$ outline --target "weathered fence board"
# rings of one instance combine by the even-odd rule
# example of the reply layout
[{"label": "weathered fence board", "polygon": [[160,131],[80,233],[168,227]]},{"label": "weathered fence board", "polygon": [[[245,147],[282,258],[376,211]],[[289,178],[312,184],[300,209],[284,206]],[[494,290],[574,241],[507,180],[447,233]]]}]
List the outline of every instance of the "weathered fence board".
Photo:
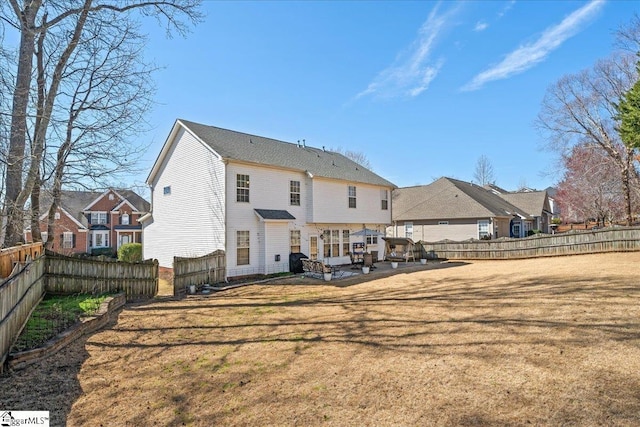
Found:
[{"label": "weathered fence board", "polygon": [[9,277],[14,268],[17,263],[24,263],[31,259],[35,259],[43,254],[43,245],[41,241],[34,243],[11,247],[0,250],[0,277],[3,278]]},{"label": "weathered fence board", "polygon": [[420,242],[425,251],[433,251],[438,258],[447,259],[514,259],[610,252],[640,251],[640,227],[614,227],[600,230],[582,231],[573,231],[565,233],[552,235],[535,235],[530,237],[517,239],[505,238],[493,240],[474,240],[459,242],[450,241],[432,242]]},{"label": "weathered fence board", "polygon": [[32,312],[45,294],[44,277],[45,258],[41,256],[25,265],[11,277],[0,284],[0,371],[12,346]]},{"label": "weathered fence board", "polygon": [[85,293],[94,294],[124,292],[128,301],[144,298],[153,298],[158,292],[158,260],[145,261],[140,263],[112,262],[63,256],[46,253],[47,260],[45,272],[45,278],[46,292],[54,294],[64,294]]},{"label": "weathered fence board", "polygon": [[174,295],[177,296],[186,292],[187,287],[191,285],[212,284],[222,282],[226,280],[226,259],[225,252],[220,249],[210,254],[201,257],[191,258],[174,257],[173,270],[174,268]]}]

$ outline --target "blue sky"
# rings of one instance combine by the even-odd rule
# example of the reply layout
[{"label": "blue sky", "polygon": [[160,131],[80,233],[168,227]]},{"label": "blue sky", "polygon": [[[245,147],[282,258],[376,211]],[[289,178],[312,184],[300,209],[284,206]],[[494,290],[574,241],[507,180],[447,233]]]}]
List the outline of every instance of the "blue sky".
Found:
[{"label": "blue sky", "polygon": [[[154,129],[142,136],[141,142],[151,144],[140,166],[149,171],[176,117],[289,142],[305,139],[307,145],[364,152],[375,172],[401,187],[429,183],[443,175],[471,182],[479,156],[486,155],[492,164],[497,185],[512,191],[522,184],[542,190],[560,180],[556,156],[544,149],[544,141],[533,126],[547,87],[565,75],[587,68],[613,51],[614,32],[640,10],[637,1],[514,1],[442,2],[418,1],[224,2],[204,1],[205,20],[185,38],[167,39],[159,28],[149,27],[150,37],[146,57],[164,68],[156,74],[157,104],[148,119]],[[143,183],[147,171],[134,179]]]}]

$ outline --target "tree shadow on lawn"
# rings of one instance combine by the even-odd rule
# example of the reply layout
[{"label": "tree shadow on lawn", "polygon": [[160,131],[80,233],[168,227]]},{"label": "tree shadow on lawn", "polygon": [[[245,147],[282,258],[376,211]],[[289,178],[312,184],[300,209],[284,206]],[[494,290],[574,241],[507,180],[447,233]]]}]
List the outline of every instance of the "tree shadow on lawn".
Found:
[{"label": "tree shadow on lawn", "polygon": [[[21,369],[5,373],[0,376],[0,401],[4,410],[28,411],[38,410],[49,411],[51,426],[67,426],[67,418],[73,404],[83,393],[78,377],[84,363],[90,357],[85,346],[91,334],[80,337],[58,351],[43,358]],[[102,329],[113,327],[116,323],[115,315]]]},{"label": "tree shadow on lawn", "polygon": [[[255,345],[283,345],[291,351],[283,355],[282,364],[291,363],[319,346],[336,344],[350,351],[392,352],[427,359],[458,356],[492,362],[505,356],[505,350],[525,353],[517,357],[543,359],[546,355],[526,355],[527,350],[543,348],[547,353],[575,347],[606,346],[608,341],[627,342],[640,340],[640,324],[635,315],[640,289],[619,277],[580,278],[561,281],[556,277],[543,275],[523,281],[488,284],[475,283],[466,278],[430,278],[426,271],[398,287],[394,285],[393,275],[373,278],[376,282],[362,288],[350,285],[346,288],[331,286],[254,285],[223,292],[214,297],[130,303],[119,314],[119,319],[91,336],[82,338],[41,362],[3,377],[0,399],[8,410],[51,410],[52,425],[65,425],[72,406],[84,393],[77,377],[88,356],[86,345],[102,349],[141,351],[137,356],[127,352],[123,360],[132,359],[130,363],[149,363],[176,349],[191,358],[200,358],[200,353],[192,354],[191,348],[201,345],[215,362],[212,373],[229,365],[234,357],[249,357],[243,348],[249,345],[256,354]],[[189,422],[193,413],[188,389],[166,390],[175,423]],[[579,402],[567,404],[558,414],[559,423],[581,416]],[[466,411],[460,413],[459,423],[493,420],[490,415]],[[116,353],[90,365],[108,372],[123,353]],[[135,420],[142,422],[153,419],[156,408],[141,408]],[[232,386],[241,388],[253,374],[248,372],[235,379]],[[593,405],[606,412],[602,397],[594,396]],[[609,396],[629,399],[619,386]],[[101,414],[85,414],[80,406],[79,415],[100,418]],[[118,389],[112,389],[109,399],[117,399]],[[192,380],[198,376],[185,370],[184,375]],[[51,396],[65,396],[57,400]]]},{"label": "tree shadow on lawn", "polygon": [[[290,285],[281,287],[255,286],[233,290],[218,298],[188,299],[165,304],[157,302],[128,306],[123,316],[130,318],[112,330],[118,337],[94,336],[90,345],[103,349],[136,351],[143,360],[156,360],[175,349],[197,362],[202,354],[218,355],[213,368],[231,365],[239,358],[243,360],[275,346],[282,350],[278,362],[283,366],[305,360],[309,353],[324,354],[325,345],[338,345],[340,350],[355,354],[406,355],[422,360],[478,360],[490,365],[506,363],[505,369],[524,370],[523,366],[544,366],[543,374],[556,371],[562,378],[549,380],[550,387],[569,387],[563,395],[572,397],[564,402],[546,402],[555,410],[547,414],[539,401],[529,404],[542,409],[529,411],[532,423],[590,422],[593,415],[618,420],[637,409],[637,378],[624,378],[606,367],[595,367],[583,376],[594,377],[586,389],[571,389],[571,377],[561,376],[562,367],[572,366],[570,356],[563,360],[561,367],[554,366],[554,357],[563,352],[572,353],[593,347],[602,352],[613,342],[631,342],[640,340],[640,328],[636,308],[640,290],[619,277],[598,277],[597,281],[587,278],[561,280],[553,276],[541,276],[523,281],[476,285],[463,278],[445,278],[434,280],[422,276],[395,289],[391,278],[367,288],[351,287],[345,290],[317,287],[312,295],[304,295],[304,285],[289,294]],[[225,384],[212,383],[214,396],[227,392],[242,396],[242,387],[260,374],[243,365],[237,365],[232,372],[221,375]],[[464,407],[450,420],[453,425],[477,422],[505,424],[504,413],[497,414],[481,408]],[[189,407],[193,403],[186,391],[177,390],[167,393],[175,410],[175,423],[189,421],[201,422]],[[200,381],[201,373],[186,371],[181,374],[187,383]],[[266,393],[253,396],[244,405],[265,405],[260,399],[270,399]],[[156,415],[148,408],[140,412],[137,421],[151,420]],[[516,396],[524,390],[513,390],[509,399],[528,400],[530,395]],[[223,409],[210,409],[223,420]],[[546,401],[546,395],[539,395],[540,401]]]},{"label": "tree shadow on lawn", "polygon": [[[540,333],[541,329],[556,330],[571,330],[572,342],[580,342],[580,336],[589,336],[588,331],[604,334],[610,339],[620,341],[640,339],[640,323],[628,317],[616,315],[623,309],[634,309],[640,296],[640,289],[619,278],[607,277],[597,279],[607,285],[595,284],[589,279],[572,280],[568,283],[558,283],[557,277],[540,277],[516,283],[506,283],[489,286],[470,287],[465,279],[443,279],[410,284],[400,288],[369,289],[357,292],[352,288],[348,295],[333,291],[330,296],[320,293],[316,296],[277,301],[269,300],[261,291],[266,288],[254,287],[228,293],[224,298],[177,301],[173,304],[146,303],[127,307],[130,316],[137,312],[183,312],[179,326],[119,327],[118,331],[142,333],[158,331],[201,330],[228,332],[230,337],[237,336],[233,331],[258,328],[258,333],[249,338],[193,341],[176,343],[166,342],[162,346],[215,345],[236,345],[275,341],[300,341],[299,337],[290,338],[287,333],[264,334],[265,329],[275,332],[280,328],[296,326],[306,328],[305,334],[314,337],[301,340],[352,343],[376,347],[430,349],[462,345],[495,344],[517,344],[520,339],[483,339],[445,344],[415,339],[444,333],[455,334],[461,329],[503,327],[520,329],[523,336],[541,337],[529,343],[549,342],[548,335]],[[224,316],[226,311],[248,310],[251,315],[235,324],[199,325],[188,315],[200,310],[209,311],[217,316]],[[305,318],[279,318],[276,314],[274,321],[246,321],[250,317],[265,319],[274,316],[260,316],[261,312],[279,312],[303,307],[309,315]],[[316,309],[337,311],[338,318],[313,319]],[[600,316],[589,314],[603,304],[611,304],[611,311],[604,310]],[[130,346],[151,347],[155,345],[132,342],[115,346]],[[435,319],[421,314],[438,311],[442,316]],[[408,328],[415,330],[410,333],[400,332]],[[542,307],[547,311],[538,314]]]}]

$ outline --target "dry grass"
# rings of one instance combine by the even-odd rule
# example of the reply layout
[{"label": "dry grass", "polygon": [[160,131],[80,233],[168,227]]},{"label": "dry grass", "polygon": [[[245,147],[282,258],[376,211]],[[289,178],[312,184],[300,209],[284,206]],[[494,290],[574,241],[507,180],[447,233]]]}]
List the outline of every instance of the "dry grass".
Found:
[{"label": "dry grass", "polygon": [[[113,325],[35,366],[4,378],[0,398],[8,409],[50,409],[55,422],[72,426],[111,424],[116,419],[118,425],[342,425],[640,425],[640,289],[638,285],[640,253],[591,255],[519,261],[476,262],[397,275],[346,287],[330,286],[312,279],[287,280],[278,285],[249,286],[214,295],[128,306]],[[73,384],[56,387],[61,366],[67,368]],[[37,390],[57,389],[64,394],[49,399]]]}]

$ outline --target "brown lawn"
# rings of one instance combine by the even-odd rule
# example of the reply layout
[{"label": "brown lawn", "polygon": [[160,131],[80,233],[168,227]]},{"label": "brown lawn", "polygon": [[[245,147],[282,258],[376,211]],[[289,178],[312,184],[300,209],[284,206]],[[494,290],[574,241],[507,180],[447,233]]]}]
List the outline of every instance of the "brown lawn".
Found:
[{"label": "brown lawn", "polygon": [[38,409],[51,411],[53,425],[85,426],[114,425],[276,426],[552,425],[640,425],[640,253],[577,256],[531,260],[460,263],[392,276],[340,287],[312,279],[290,279],[277,284],[247,286],[211,296],[169,300],[127,306],[109,327],[75,343],[41,363],[1,378],[0,397],[2,409]]}]

